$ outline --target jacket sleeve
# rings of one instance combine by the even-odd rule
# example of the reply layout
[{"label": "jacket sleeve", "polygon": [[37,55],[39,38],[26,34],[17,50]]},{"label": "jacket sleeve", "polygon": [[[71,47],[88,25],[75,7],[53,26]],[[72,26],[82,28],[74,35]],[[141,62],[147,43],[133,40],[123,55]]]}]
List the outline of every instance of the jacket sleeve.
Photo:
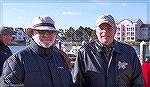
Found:
[{"label": "jacket sleeve", "polygon": [[83,56],[82,58],[83,55],[80,54],[82,54],[79,50],[78,54],[77,59],[76,59],[73,71],[73,82],[75,83],[75,87],[85,87],[84,73],[85,68],[84,70]]},{"label": "jacket sleeve", "polygon": [[21,63],[21,61],[18,57],[20,56],[13,56],[15,55],[12,56],[5,61],[3,68],[3,70],[1,78],[2,81],[1,82],[2,85],[10,86],[14,84],[15,84],[15,86],[22,84],[24,79],[24,72],[23,63]]},{"label": "jacket sleeve", "polygon": [[141,64],[139,59],[136,53],[135,52],[134,58],[134,62],[133,60],[134,64],[133,62],[134,66],[134,67],[133,71],[134,69],[133,74],[132,85],[133,83],[132,87],[144,87],[144,83],[142,71]]}]

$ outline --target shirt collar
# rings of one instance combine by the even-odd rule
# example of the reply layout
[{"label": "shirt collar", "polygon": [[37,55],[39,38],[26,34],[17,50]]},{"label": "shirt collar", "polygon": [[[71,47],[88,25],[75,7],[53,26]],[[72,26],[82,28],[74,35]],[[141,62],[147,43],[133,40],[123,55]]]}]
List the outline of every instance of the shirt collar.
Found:
[{"label": "shirt collar", "polygon": [[[115,39],[111,45],[111,47],[112,47],[114,52],[119,53],[121,52],[119,46],[119,45]],[[96,42],[96,48],[98,52],[102,52],[103,48],[104,50],[104,46],[98,39],[94,42]]]},{"label": "shirt collar", "polygon": [[0,46],[6,46],[1,40],[0,42]]},{"label": "shirt collar", "polygon": [[40,56],[47,57],[51,56],[51,55],[53,52],[53,48],[52,47],[46,48],[39,46],[36,42],[32,41],[30,45],[31,49],[34,49],[32,50],[40,55]]},{"label": "shirt collar", "polygon": [[116,53],[121,53],[121,50],[119,46],[119,41],[118,43],[115,39],[113,42],[113,46],[115,46],[113,48]]}]

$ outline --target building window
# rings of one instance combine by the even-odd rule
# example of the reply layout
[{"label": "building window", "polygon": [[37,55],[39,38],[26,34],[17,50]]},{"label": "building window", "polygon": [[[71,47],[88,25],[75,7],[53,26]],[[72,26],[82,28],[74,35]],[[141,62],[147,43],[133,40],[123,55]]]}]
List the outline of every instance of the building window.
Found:
[{"label": "building window", "polygon": [[120,37],[118,37],[117,40],[120,41]]},{"label": "building window", "polygon": [[127,31],[130,31],[128,29],[127,27]]},{"label": "building window", "polygon": [[130,32],[127,32],[127,36],[130,36]]},{"label": "building window", "polygon": [[120,28],[116,29],[119,31],[120,31]]},{"label": "building window", "polygon": [[117,36],[120,36],[120,33],[117,33]]},{"label": "building window", "polygon": [[123,33],[122,35],[124,36],[126,34]]},{"label": "building window", "polygon": [[134,37],[131,37],[131,40],[134,40]]},{"label": "building window", "polygon": [[125,31],[124,27],[123,30],[124,31]]},{"label": "building window", "polygon": [[132,29],[134,32],[134,27]]},{"label": "building window", "polygon": [[134,32],[131,32],[131,36],[134,36]]},{"label": "building window", "polygon": [[127,37],[127,40],[130,40],[130,37]]},{"label": "building window", "polygon": [[130,28],[127,28],[127,31],[130,31]]}]

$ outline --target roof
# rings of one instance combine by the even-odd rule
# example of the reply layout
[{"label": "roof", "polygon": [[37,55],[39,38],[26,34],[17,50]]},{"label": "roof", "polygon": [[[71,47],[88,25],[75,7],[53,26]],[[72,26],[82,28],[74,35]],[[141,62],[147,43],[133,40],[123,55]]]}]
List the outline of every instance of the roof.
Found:
[{"label": "roof", "polygon": [[150,24],[143,24],[139,27],[141,28],[145,28],[146,27],[150,28]]},{"label": "roof", "polygon": [[117,22],[116,24],[119,24],[125,20],[127,20],[131,22],[131,23],[135,23],[139,21],[143,22],[142,21],[141,19],[130,19],[132,20],[127,19],[123,19],[123,20]]}]

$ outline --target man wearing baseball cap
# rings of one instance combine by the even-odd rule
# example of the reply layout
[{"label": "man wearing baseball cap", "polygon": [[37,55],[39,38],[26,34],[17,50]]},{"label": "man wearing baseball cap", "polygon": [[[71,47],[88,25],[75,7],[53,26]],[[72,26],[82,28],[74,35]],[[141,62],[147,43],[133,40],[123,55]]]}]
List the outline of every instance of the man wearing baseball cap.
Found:
[{"label": "man wearing baseball cap", "polygon": [[17,33],[11,29],[12,28],[2,26],[1,28],[0,26],[0,77],[2,72],[4,62],[8,59],[7,58],[11,56],[12,54],[12,53],[9,47],[8,48],[8,43],[9,45],[12,40],[12,35]]},{"label": "man wearing baseball cap", "polygon": [[98,39],[92,42],[86,44],[81,47],[78,53],[78,55],[77,59],[75,63],[74,69],[76,73],[73,74],[73,80],[75,83],[76,87],[143,87],[143,79],[141,71],[141,65],[138,57],[137,56],[136,52],[133,47],[129,46],[129,45],[118,42],[115,40],[114,39],[115,34],[117,29],[114,18],[109,14],[104,14],[97,19],[96,24],[96,34],[98,38]]},{"label": "man wearing baseball cap", "polygon": [[53,48],[53,46],[55,43],[56,37],[59,32],[60,31],[56,30],[54,21],[48,16],[40,16],[33,19],[32,26],[27,29],[27,33],[32,39],[33,40],[30,45],[26,48],[18,52],[9,58],[8,59],[4,64],[3,72],[2,75],[3,81],[3,85],[13,86],[13,85],[17,86],[34,87],[71,87],[73,83],[72,81],[71,72],[70,72],[66,62],[63,55],[62,56],[61,52]]}]

